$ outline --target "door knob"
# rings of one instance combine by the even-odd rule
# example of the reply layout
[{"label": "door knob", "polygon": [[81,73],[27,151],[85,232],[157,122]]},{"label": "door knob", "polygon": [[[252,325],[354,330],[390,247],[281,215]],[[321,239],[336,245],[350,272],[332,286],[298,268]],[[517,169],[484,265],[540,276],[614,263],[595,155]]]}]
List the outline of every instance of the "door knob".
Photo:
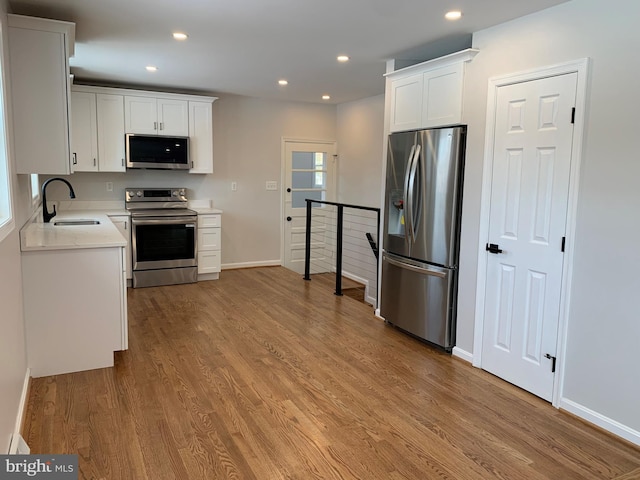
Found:
[{"label": "door knob", "polygon": [[496,254],[503,253],[503,250],[499,248],[499,245],[495,244],[488,244],[487,242],[485,250],[488,251],[493,254]]},{"label": "door knob", "polygon": [[292,191],[291,188],[287,188],[287,192],[290,193]]},{"label": "door knob", "polygon": [[286,219],[286,220],[290,222],[291,220],[292,222],[292,218],[291,216],[287,216]]}]

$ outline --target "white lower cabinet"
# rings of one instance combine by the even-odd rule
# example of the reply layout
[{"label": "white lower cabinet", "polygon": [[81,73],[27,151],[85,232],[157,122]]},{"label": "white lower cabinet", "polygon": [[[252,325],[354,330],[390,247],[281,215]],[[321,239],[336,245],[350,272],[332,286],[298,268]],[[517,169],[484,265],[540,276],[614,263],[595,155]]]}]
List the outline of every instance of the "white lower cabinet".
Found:
[{"label": "white lower cabinet", "polygon": [[127,300],[124,280],[123,247],[98,248],[30,251],[22,253],[23,293],[27,352],[27,362],[33,377],[38,377],[114,366],[114,351],[127,349]]},{"label": "white lower cabinet", "polygon": [[217,279],[221,270],[221,214],[198,214],[198,275],[201,280]]}]

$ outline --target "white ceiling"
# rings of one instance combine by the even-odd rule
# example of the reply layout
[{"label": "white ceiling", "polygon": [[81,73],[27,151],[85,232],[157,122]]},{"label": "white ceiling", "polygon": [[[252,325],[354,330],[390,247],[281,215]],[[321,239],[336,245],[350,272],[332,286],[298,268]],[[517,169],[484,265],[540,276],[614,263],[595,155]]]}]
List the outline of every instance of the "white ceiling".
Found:
[{"label": "white ceiling", "polygon": [[[9,0],[10,10],[15,13],[76,22],[76,52],[71,64],[75,78],[85,82],[221,94],[226,93],[307,102],[320,102],[323,94],[331,95],[330,103],[339,103],[384,93],[385,60],[396,58],[427,59],[467,47],[472,32],[561,3],[565,0],[42,0]],[[444,19],[445,11],[456,8],[464,12],[461,20],[453,23]],[[190,36],[185,42],[176,42],[170,34],[175,31],[182,31]],[[340,65],[336,60],[338,54],[350,55],[350,62]],[[145,66],[151,64],[159,67],[156,73],[146,72]],[[276,82],[285,77],[290,85],[281,88]]]}]

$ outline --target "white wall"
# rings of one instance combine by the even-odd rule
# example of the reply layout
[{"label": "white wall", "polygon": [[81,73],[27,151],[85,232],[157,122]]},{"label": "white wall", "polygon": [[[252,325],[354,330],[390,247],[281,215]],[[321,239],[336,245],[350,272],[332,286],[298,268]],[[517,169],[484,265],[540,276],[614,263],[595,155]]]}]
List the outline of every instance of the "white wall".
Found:
[{"label": "white wall", "polygon": [[383,169],[384,120],[384,95],[381,95],[338,105],[337,116],[338,144],[339,155],[338,160],[338,202],[354,204],[380,208],[382,199],[381,192]]},{"label": "white wall", "polygon": [[640,40],[640,3],[636,0],[574,0],[559,6],[474,34],[474,47],[481,51],[468,67],[465,82],[464,120],[469,126],[463,214],[460,293],[458,315],[458,345],[470,353],[473,349],[474,310],[479,216],[488,78],[587,57],[593,59],[587,101],[588,107],[578,206],[577,225],[565,371],[564,406],[571,404],[575,412],[593,421],[599,418],[609,427],[617,422],[640,433],[640,383],[637,354],[640,338],[640,245],[638,241],[640,237],[640,165],[637,146],[640,94],[637,88],[640,66],[635,57]]},{"label": "white wall", "polygon": [[[338,105],[337,115],[338,137],[338,201],[343,203],[380,208],[382,199],[381,190],[383,172],[384,110],[385,102],[384,95],[380,95]],[[343,268],[347,275],[366,281],[368,288],[366,292],[368,302],[375,303],[377,296],[377,262],[364,233],[370,232],[377,243],[378,239],[375,213],[361,210],[345,209],[343,245]]]},{"label": "white wall", "polygon": [[[163,186],[188,188],[191,199],[212,199],[215,207],[223,210],[222,247],[222,264],[229,266],[267,262],[280,263],[280,240],[282,231],[281,216],[281,141],[284,137],[336,141],[336,106],[263,100],[249,97],[223,95],[214,104],[214,173],[210,175],[192,175],[185,172],[144,170],[121,173],[77,173],[67,177],[72,184],[78,200],[124,200],[124,190],[128,187],[154,187]],[[48,200],[68,200],[68,191],[63,184],[52,184],[47,192]],[[279,191],[265,191],[265,182],[269,180],[277,180]],[[107,192],[105,182],[114,182],[113,192]],[[231,181],[237,182],[238,188],[236,192],[231,191]]]},{"label": "white wall", "polygon": [[[30,212],[30,203],[28,185],[28,177],[12,175],[11,179],[13,184],[14,212],[17,227],[4,240],[0,241],[0,402],[0,452],[4,453],[8,451],[11,436],[14,431],[21,393],[26,372],[26,355],[22,301],[20,252],[18,230]],[[0,0],[0,23],[2,31],[4,78],[5,99],[10,99],[10,85],[8,81],[8,59],[6,25],[6,15],[7,9],[6,0]],[[9,128],[8,141],[9,155],[11,159],[11,128],[12,118],[8,102],[7,128]]]}]

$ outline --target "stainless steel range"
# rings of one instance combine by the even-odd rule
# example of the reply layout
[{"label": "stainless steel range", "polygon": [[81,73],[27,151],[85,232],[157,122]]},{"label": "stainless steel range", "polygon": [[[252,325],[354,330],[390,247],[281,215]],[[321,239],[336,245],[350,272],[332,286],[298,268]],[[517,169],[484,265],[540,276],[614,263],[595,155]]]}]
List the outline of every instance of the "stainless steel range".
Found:
[{"label": "stainless steel range", "polygon": [[126,189],[125,208],[131,212],[132,222],[132,270],[133,274],[132,284],[133,288],[197,282],[197,213],[187,208],[186,188],[132,188]]}]

